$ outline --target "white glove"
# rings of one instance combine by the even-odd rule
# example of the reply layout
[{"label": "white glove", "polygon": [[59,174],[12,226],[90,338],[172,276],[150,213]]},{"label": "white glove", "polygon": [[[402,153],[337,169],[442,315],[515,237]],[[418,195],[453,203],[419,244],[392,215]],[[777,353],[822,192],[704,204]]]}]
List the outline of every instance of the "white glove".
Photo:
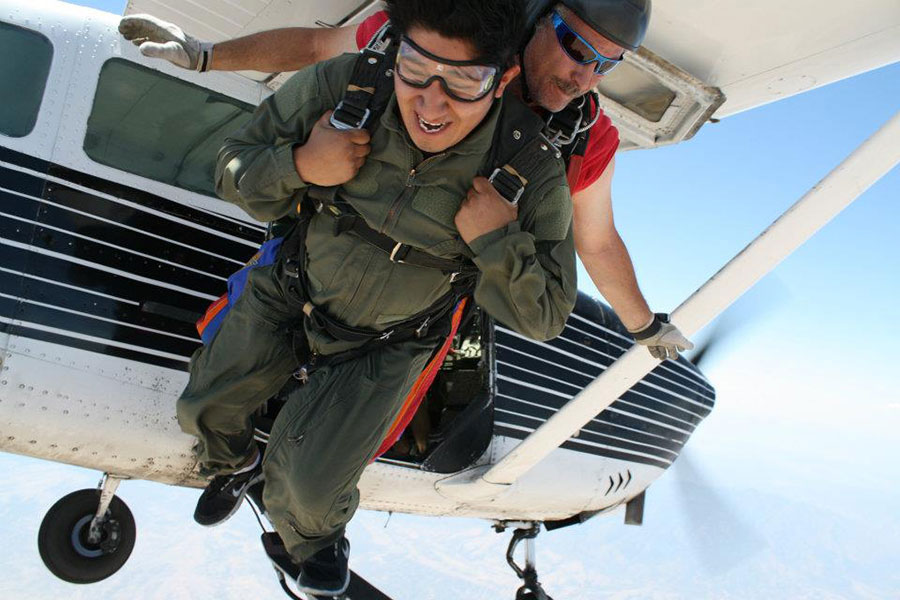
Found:
[{"label": "white glove", "polygon": [[176,25],[156,18],[148,14],[137,14],[121,18],[118,28],[123,37],[137,45],[144,56],[164,59],[182,68],[203,72],[208,70],[212,54],[213,43],[199,41],[185,32]]},{"label": "white glove", "polygon": [[637,343],[648,347],[652,356],[662,360],[668,358],[677,359],[679,351],[692,350],[694,345],[682,334],[678,328],[669,322],[668,314],[662,313],[656,313],[650,324],[638,331],[629,331]]}]

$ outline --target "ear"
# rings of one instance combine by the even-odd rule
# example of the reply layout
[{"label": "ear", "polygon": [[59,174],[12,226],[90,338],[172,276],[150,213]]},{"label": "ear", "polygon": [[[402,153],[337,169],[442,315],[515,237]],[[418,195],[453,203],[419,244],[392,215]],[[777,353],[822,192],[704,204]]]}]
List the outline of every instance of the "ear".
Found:
[{"label": "ear", "polygon": [[515,64],[505,71],[501,77],[495,93],[495,98],[500,98],[503,94],[508,84],[516,78],[521,73],[521,68],[519,64]]}]

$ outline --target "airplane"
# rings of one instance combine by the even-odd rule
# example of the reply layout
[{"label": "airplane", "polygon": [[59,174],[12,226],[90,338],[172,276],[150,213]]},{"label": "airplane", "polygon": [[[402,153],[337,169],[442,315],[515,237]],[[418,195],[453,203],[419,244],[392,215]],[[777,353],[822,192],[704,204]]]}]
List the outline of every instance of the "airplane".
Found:
[{"label": "airplane", "polygon": [[[90,582],[110,576],[124,564],[134,543],[134,520],[115,492],[120,480],[131,478],[201,488],[191,453],[192,441],[174,423],[174,402],[186,382],[187,360],[199,344],[193,322],[222,291],[225,279],[255,252],[266,231],[236,208],[213,198],[211,171],[218,145],[285,76],[268,74],[190,73],[144,57],[116,33],[117,16],[58,2],[1,2],[1,43],[23,66],[13,87],[22,93],[0,120],[0,343],[3,352],[0,388],[0,450],[87,467],[105,473],[99,490],[82,490],[65,497],[49,511],[39,534],[42,555],[53,573],[69,581]],[[715,391],[701,371],[684,358],[655,365],[638,353],[623,326],[607,307],[582,293],[562,336],[547,343],[532,342],[479,315],[466,324],[427,397],[426,409],[399,445],[368,468],[360,484],[363,509],[481,518],[514,531],[507,557],[523,581],[523,597],[545,598],[532,565],[536,532],[574,525],[626,505],[626,522],[641,523],[646,488],[673,463],[696,427],[714,408]],[[621,130],[624,150],[679,143],[689,138],[705,123],[900,59],[897,7],[892,2],[869,0],[858,21],[844,23],[826,37],[816,33],[816,19],[833,24],[838,5],[789,7],[763,2],[782,17],[771,25],[759,5],[749,15],[735,2],[711,15],[681,0],[658,6],[646,45],[601,86],[602,104]],[[241,2],[241,18],[217,19],[214,4],[132,0],[126,13],[150,12],[208,40],[224,39],[290,21],[300,25],[354,23],[376,8],[376,3],[316,2],[300,8],[285,0],[267,4]],[[761,61],[742,29],[765,31],[751,26],[754,18],[768,27],[805,31]],[[595,392],[594,379],[632,365],[621,392]],[[720,307],[699,309],[672,315],[686,333],[697,329]],[[262,442],[279,402],[275,399],[257,419]],[[566,416],[584,398],[592,399],[585,419]],[[684,31],[702,32],[700,46],[683,44]],[[525,568],[514,562],[514,551],[525,542]],[[718,306],[728,294],[714,289]]]}]

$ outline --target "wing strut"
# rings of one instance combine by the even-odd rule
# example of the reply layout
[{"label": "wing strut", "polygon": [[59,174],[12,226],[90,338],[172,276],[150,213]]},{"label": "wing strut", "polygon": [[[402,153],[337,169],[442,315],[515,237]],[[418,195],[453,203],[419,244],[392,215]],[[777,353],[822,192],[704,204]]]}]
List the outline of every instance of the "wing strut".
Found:
[{"label": "wing strut", "polygon": [[[900,162],[900,111],[884,125],[676,309],[670,318],[686,336],[692,336],[714,318],[854,200]],[[461,498],[485,498],[501,494],[520,477],[648,374],[659,363],[642,347],[635,345],[560,410],[487,471],[469,472],[438,482],[438,490],[445,495]]]}]

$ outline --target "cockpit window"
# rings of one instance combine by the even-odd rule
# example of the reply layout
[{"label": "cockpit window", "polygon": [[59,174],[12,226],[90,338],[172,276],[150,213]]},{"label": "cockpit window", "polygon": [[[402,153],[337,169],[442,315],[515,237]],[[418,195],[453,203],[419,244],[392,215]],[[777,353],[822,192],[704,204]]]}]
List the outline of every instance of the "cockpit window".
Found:
[{"label": "cockpit window", "polygon": [[226,96],[123,59],[109,59],[102,68],[84,142],[84,150],[90,158],[102,164],[191,191],[214,196],[214,174],[216,157],[225,137],[248,122],[254,107]]},{"label": "cockpit window", "polygon": [[0,22],[0,95],[0,133],[12,137],[24,137],[33,130],[37,119],[48,77],[53,53],[53,46],[49,39],[39,33],[6,23]]}]

